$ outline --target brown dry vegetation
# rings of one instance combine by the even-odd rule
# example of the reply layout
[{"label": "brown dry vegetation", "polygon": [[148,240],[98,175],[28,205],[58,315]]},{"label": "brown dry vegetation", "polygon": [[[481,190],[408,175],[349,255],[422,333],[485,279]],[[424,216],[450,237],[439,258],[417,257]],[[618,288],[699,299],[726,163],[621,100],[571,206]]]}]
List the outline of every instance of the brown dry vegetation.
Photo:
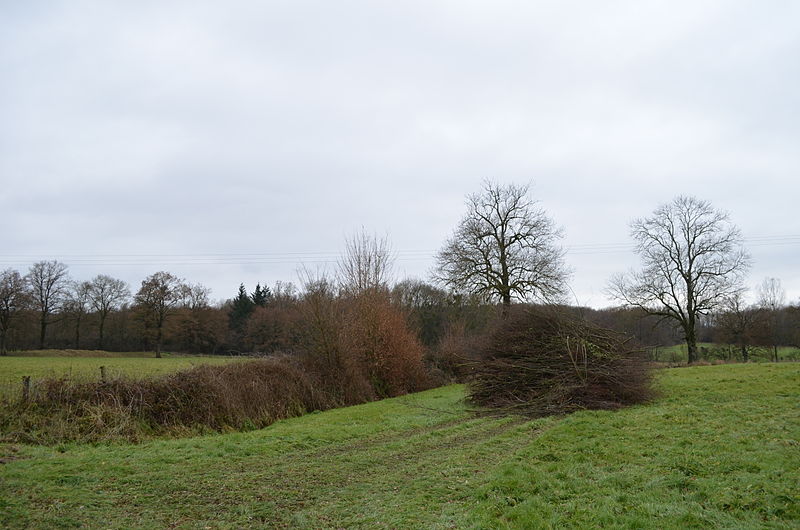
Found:
[{"label": "brown dry vegetation", "polygon": [[0,417],[0,431],[8,441],[50,443],[70,440],[93,441],[114,439],[139,440],[148,436],[263,427],[279,419],[296,416],[312,411],[356,404],[424,389],[430,386],[423,362],[423,348],[406,324],[405,316],[391,304],[386,293],[371,292],[350,298],[337,298],[323,293],[315,300],[307,301],[309,323],[307,348],[303,351],[217,366],[204,365],[152,379],[119,378],[107,381],[84,381],[68,378],[51,378],[40,382],[35,393],[26,402],[8,403]]},{"label": "brown dry vegetation", "polygon": [[652,397],[651,375],[652,369],[647,360],[646,353],[619,334],[571,317],[560,311],[550,308],[518,307],[493,334],[482,351],[480,360],[474,363],[469,385],[471,401],[482,406],[519,412],[533,416],[567,413],[583,409],[613,409],[647,401]]}]

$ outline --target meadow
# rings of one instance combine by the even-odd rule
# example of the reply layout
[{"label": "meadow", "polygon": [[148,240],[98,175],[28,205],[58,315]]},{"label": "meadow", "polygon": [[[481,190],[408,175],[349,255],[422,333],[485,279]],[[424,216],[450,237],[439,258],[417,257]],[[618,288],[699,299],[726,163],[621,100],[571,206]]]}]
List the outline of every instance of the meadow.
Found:
[{"label": "meadow", "polygon": [[165,374],[188,368],[202,363],[219,364],[230,362],[236,358],[227,357],[176,355],[165,354],[161,359],[154,358],[152,352],[104,352],[80,350],[42,350],[7,356],[0,356],[0,396],[17,395],[21,390],[21,381],[24,376],[30,376],[34,382],[42,378],[68,376],[81,379],[100,378],[100,366],[105,366],[107,377],[125,376],[138,378]]},{"label": "meadow", "polygon": [[123,445],[0,446],[0,527],[207,528],[264,527],[311,528],[553,528],[557,527],[676,528],[708,527],[747,528],[797,528],[800,522],[800,363],[760,363],[661,369],[657,380],[661,395],[652,403],[616,411],[583,411],[566,416],[535,419],[490,416],[474,410],[464,401],[464,386],[454,385],[396,398],[284,420],[262,430]]},{"label": "meadow", "polygon": [[[735,345],[705,342],[700,342],[696,345],[700,348],[701,359],[705,361],[718,361],[731,360],[736,361],[740,360],[740,349]],[[653,360],[660,362],[677,363],[685,363],[687,359],[687,348],[685,343],[656,348],[653,354]],[[767,347],[749,347],[750,361],[755,362],[771,361],[772,349]],[[782,360],[796,361],[800,359],[800,348],[792,346],[778,346],[778,356]]]}]

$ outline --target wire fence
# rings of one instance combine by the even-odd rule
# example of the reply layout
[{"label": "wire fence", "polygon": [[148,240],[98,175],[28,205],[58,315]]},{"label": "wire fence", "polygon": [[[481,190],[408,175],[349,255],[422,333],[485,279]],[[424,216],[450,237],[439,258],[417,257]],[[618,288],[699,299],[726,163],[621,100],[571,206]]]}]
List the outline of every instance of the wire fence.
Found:
[{"label": "wire fence", "polygon": [[[159,365],[142,365],[119,361],[137,361],[140,357],[109,357],[106,365],[98,365],[94,363],[84,366],[81,362],[75,365],[59,366],[45,371],[39,364],[30,368],[30,373],[26,374],[24,369],[14,367],[5,373],[0,363],[0,407],[26,400],[33,401],[40,397],[46,381],[57,379],[67,379],[72,382],[83,383],[102,381],[113,381],[118,379],[135,380],[163,377],[205,364],[209,360],[222,362],[269,357],[273,354],[259,353],[246,353],[230,350],[224,354],[212,355],[170,356],[170,360],[181,361],[175,365],[169,363],[165,366]],[[97,357],[85,360],[98,361]]]},{"label": "wire fence", "polygon": [[45,387],[45,381],[57,378],[64,378],[79,382],[102,381],[110,381],[117,378],[132,376],[119,368],[100,366],[95,374],[83,371],[75,373],[69,372],[58,374],[54,373],[37,377],[27,376],[22,376],[15,380],[0,380],[0,405],[35,400],[40,396]]},{"label": "wire fence", "polygon": [[34,379],[29,376],[24,376],[18,382],[8,381],[0,381],[0,403],[5,404],[12,402],[24,401],[34,399],[39,393],[41,389],[41,379]]}]

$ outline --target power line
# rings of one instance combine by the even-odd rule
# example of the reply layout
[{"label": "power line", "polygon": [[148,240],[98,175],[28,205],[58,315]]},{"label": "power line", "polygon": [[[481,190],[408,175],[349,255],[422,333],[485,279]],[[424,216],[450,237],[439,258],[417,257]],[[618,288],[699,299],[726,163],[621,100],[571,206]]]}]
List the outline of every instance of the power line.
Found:
[{"label": "power line", "polygon": [[[70,265],[79,266],[99,265],[106,266],[161,265],[191,265],[316,264],[335,264],[343,255],[341,251],[299,251],[297,252],[221,252],[199,253],[92,253],[51,255],[51,259],[58,259]],[[589,243],[565,245],[565,252],[570,255],[596,255],[620,253],[632,253],[636,247],[629,243]],[[743,238],[743,242],[750,247],[780,247],[800,245],[800,234],[759,236]],[[397,261],[427,261],[435,256],[436,250],[407,249],[392,252]],[[24,265],[42,258],[42,254],[0,254],[0,265]]]}]

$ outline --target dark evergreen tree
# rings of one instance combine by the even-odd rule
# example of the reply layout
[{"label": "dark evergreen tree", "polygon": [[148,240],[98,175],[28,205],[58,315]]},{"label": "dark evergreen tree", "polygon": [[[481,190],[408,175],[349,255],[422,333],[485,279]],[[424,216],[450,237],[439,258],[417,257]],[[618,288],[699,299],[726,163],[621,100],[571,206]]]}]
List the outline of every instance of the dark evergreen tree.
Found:
[{"label": "dark evergreen tree", "polygon": [[242,283],[240,285],[237,296],[233,299],[231,309],[229,315],[229,323],[231,328],[239,333],[244,327],[255,306]]},{"label": "dark evergreen tree", "polygon": [[251,295],[251,299],[254,306],[266,307],[272,299],[272,294],[269,287],[261,287],[260,284],[257,284],[255,290]]}]

